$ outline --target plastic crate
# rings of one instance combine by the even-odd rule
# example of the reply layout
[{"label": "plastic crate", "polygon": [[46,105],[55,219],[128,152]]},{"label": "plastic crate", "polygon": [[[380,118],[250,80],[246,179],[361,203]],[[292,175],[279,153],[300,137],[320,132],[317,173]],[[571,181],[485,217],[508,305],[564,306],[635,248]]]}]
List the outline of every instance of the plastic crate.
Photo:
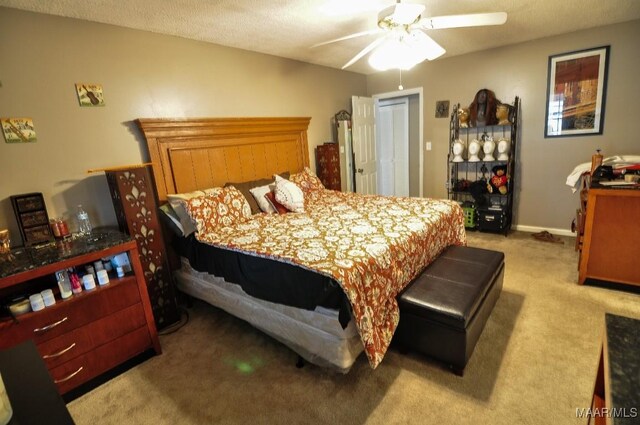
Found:
[{"label": "plastic crate", "polygon": [[477,210],[474,204],[467,204],[462,206],[464,217],[464,226],[467,228],[475,228],[477,225]]}]

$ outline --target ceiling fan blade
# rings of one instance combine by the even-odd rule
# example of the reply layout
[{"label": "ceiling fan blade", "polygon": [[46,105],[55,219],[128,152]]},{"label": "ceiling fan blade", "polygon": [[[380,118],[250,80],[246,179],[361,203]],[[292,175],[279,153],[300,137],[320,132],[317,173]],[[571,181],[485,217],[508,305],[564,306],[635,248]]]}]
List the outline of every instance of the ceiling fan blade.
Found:
[{"label": "ceiling fan blade", "polygon": [[409,25],[413,23],[421,14],[425,10],[425,6],[421,4],[401,3],[399,2],[394,5],[386,8],[379,12],[378,21],[385,21],[391,24]]},{"label": "ceiling fan blade", "polygon": [[377,39],[376,39],[362,50],[348,62],[341,69],[345,69],[350,66],[356,62],[379,45],[387,38],[385,37],[381,37]]},{"label": "ceiling fan blade", "polygon": [[501,25],[505,23],[507,19],[507,14],[504,12],[497,12],[495,13],[467,14],[465,15],[454,15],[435,17],[422,18],[416,25],[424,29],[439,29],[463,27],[483,26],[488,25]]},{"label": "ceiling fan blade", "polygon": [[310,48],[314,48],[333,43],[346,40],[363,36],[368,35],[376,34],[382,32],[383,30],[379,28],[375,29],[351,34],[346,36],[315,44]]}]

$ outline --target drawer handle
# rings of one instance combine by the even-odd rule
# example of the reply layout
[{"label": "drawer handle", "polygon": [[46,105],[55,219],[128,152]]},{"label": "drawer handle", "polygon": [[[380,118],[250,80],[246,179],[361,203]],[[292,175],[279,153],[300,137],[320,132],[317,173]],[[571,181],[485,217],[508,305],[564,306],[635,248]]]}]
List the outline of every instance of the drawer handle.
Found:
[{"label": "drawer handle", "polygon": [[58,357],[64,354],[76,346],[76,343],[74,342],[68,347],[58,352],[53,354],[43,355],[43,359],[46,359]]},{"label": "drawer handle", "polygon": [[68,320],[68,317],[64,317],[64,318],[56,322],[49,325],[45,326],[41,328],[36,328],[32,331],[35,333],[45,332],[61,324],[67,320]]},{"label": "drawer handle", "polygon": [[64,378],[58,380],[54,380],[54,383],[57,384],[65,382],[71,379],[83,370],[83,366],[82,366],[74,372],[68,376]]}]

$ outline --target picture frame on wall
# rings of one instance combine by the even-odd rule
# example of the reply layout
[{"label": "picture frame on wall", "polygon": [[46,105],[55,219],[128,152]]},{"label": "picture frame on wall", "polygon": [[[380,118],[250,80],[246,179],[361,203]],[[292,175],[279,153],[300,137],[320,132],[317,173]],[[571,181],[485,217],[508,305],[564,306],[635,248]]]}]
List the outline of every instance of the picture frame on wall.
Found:
[{"label": "picture frame on wall", "polygon": [[436,101],[435,116],[435,118],[448,118],[449,114],[449,103],[451,103],[447,100],[443,100],[441,101]]},{"label": "picture frame on wall", "polygon": [[0,121],[4,137],[6,143],[27,143],[36,142],[37,140],[35,129],[32,118],[1,118]]},{"label": "picture frame on wall", "polygon": [[550,56],[548,64],[547,95],[545,122],[545,137],[561,137],[603,134],[607,80],[610,46],[599,47]]},{"label": "picture frame on wall", "polygon": [[83,107],[103,106],[105,105],[102,85],[98,84],[77,83],[75,84],[76,92],[78,97],[79,105]]}]

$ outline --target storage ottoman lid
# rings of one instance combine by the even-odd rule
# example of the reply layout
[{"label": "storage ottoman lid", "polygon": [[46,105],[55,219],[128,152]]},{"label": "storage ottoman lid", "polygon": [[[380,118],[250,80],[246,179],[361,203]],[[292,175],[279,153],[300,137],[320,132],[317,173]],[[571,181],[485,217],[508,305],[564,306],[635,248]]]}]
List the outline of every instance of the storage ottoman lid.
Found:
[{"label": "storage ottoman lid", "polygon": [[474,315],[491,286],[502,269],[504,261],[504,254],[500,252],[468,247],[451,246],[446,249],[422,274],[411,283],[399,297],[400,311],[400,321],[405,312],[438,322],[463,330]]}]

